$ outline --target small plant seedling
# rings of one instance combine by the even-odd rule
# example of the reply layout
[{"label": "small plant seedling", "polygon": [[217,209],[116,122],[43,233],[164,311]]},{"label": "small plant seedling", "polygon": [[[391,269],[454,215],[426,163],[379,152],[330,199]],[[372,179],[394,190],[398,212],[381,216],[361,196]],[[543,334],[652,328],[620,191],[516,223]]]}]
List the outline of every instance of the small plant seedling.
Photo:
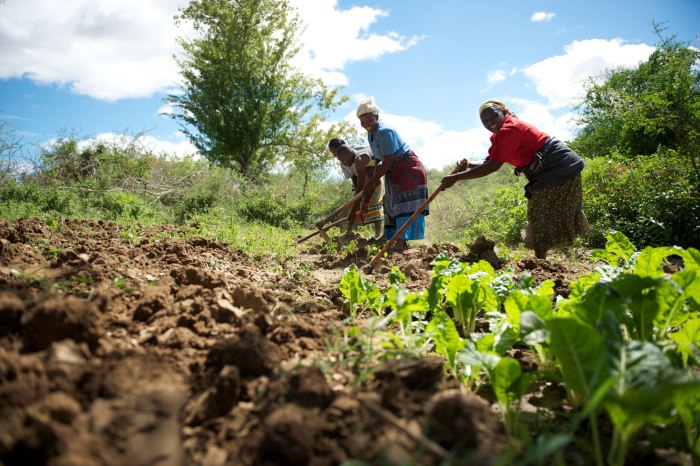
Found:
[{"label": "small plant seedling", "polygon": [[137,230],[133,226],[126,230],[122,231],[121,234],[122,241],[123,241],[133,246],[134,245],[139,243],[143,238],[142,236],[138,234]]}]

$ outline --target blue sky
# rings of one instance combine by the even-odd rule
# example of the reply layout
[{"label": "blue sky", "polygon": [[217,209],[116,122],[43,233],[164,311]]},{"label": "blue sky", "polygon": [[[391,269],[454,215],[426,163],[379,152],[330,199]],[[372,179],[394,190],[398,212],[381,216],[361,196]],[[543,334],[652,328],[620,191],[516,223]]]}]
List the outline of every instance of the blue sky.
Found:
[{"label": "blue sky", "polygon": [[[353,111],[362,97],[374,96],[381,110],[380,117],[395,126],[429,168],[440,168],[464,157],[482,159],[488,146],[489,133],[479,123],[477,108],[482,101],[492,97],[500,98],[525,120],[564,140],[576,134],[573,106],[586,77],[600,75],[606,68],[635,65],[649,56],[657,39],[651,22],[664,23],[668,33],[688,42],[700,35],[700,0],[517,1],[403,0],[370,1],[292,0],[306,26],[302,39],[305,47],[295,63],[303,70],[321,78],[330,86],[341,86],[351,100],[332,117],[337,120],[347,119],[360,129]],[[178,85],[178,70],[171,56],[178,53],[175,37],[192,35],[192,30],[174,25],[173,17],[187,0],[0,0],[0,120],[9,122],[26,143],[43,143],[69,133],[87,139],[142,133],[144,143],[157,150],[176,155],[194,151],[179,131],[178,123],[159,114],[168,110],[162,99]]]}]

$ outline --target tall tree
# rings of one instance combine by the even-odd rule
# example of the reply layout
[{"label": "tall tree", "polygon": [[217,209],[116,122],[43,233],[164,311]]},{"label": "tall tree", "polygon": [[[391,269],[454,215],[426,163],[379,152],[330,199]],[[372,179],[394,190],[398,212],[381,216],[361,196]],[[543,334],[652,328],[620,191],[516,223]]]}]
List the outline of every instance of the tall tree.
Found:
[{"label": "tall tree", "polygon": [[693,168],[698,171],[698,158],[700,150],[700,74],[699,66],[700,50],[679,41],[675,36],[662,37],[662,28],[654,24],[660,40],[650,58],[634,69],[617,69],[606,72],[602,79],[592,79],[588,82],[586,93],[579,106],[584,127],[571,145],[585,156],[604,156],[614,151],[628,157],[655,153],[661,146],[675,150],[690,161]]},{"label": "tall tree", "polygon": [[184,58],[178,61],[183,76],[182,93],[168,95],[166,100],[175,106],[173,118],[181,121],[183,130],[190,140],[208,160],[236,171],[249,181],[258,181],[279,163],[326,156],[318,142],[327,131],[320,131],[319,122],[347,98],[339,98],[337,89],[329,90],[319,80],[308,77],[292,66],[291,59],[299,52],[298,35],[301,21],[286,0],[192,0],[188,6],[180,10],[177,21],[190,21],[200,36],[192,40],[178,39],[184,50]]}]

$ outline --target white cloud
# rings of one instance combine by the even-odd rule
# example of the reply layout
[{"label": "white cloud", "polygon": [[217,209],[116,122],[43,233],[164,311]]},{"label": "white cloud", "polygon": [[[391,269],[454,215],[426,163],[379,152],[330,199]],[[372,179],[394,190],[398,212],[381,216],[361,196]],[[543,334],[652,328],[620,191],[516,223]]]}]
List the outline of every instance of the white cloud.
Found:
[{"label": "white cloud", "polygon": [[348,84],[348,78],[342,71],[349,63],[368,60],[376,60],[386,54],[398,52],[408,49],[420,40],[419,36],[406,37],[392,31],[382,35],[369,32],[370,27],[383,17],[389,15],[386,11],[368,6],[356,6],[343,10],[337,8],[337,0],[294,0],[290,2],[296,7],[305,26],[301,38],[304,47],[295,62],[305,72],[322,79],[326,84],[331,86]]},{"label": "white cloud", "polygon": [[[179,52],[176,36],[193,37],[192,29],[185,24],[175,25],[174,18],[179,8],[187,5],[188,0],[119,0],[74,0],[57,2],[52,0],[17,1],[2,2],[0,8],[0,79],[26,77],[39,84],[54,84],[68,87],[72,92],[107,101],[129,98],[141,98],[172,89],[179,81],[179,69],[172,57]],[[329,85],[347,84],[347,78],[342,69],[354,61],[375,60],[386,54],[405,50],[417,42],[419,37],[404,37],[394,32],[383,34],[369,33],[370,26],[388,13],[368,6],[337,10],[337,0],[293,0],[306,26],[302,38],[306,44],[296,62],[305,72],[321,78]]]},{"label": "white cloud", "polygon": [[178,70],[171,56],[178,51],[174,36],[185,34],[182,30],[177,30],[173,20],[178,8],[187,4],[187,0],[165,0],[145,2],[140,0],[122,0],[118,2],[83,0],[57,2],[49,0],[7,1],[1,6],[0,27],[0,79],[26,77],[39,84],[56,84],[69,87],[75,93],[107,101],[129,98],[147,97],[177,82]]},{"label": "white cloud", "polygon": [[498,83],[503,81],[506,79],[506,75],[503,71],[499,70],[495,70],[488,73],[487,78],[487,83],[490,85]]},{"label": "white cloud", "polygon": [[556,14],[552,12],[540,12],[542,11],[533,13],[529,20],[532,22],[546,22],[552,20]]},{"label": "white cloud", "polygon": [[169,115],[174,113],[174,109],[173,105],[169,104],[167,104],[158,108],[156,112],[157,115],[162,116]]},{"label": "white cloud", "polygon": [[565,47],[564,54],[547,58],[539,62],[524,68],[523,72],[525,76],[534,82],[538,93],[547,99],[550,107],[555,109],[572,105],[582,95],[586,78],[599,76],[607,69],[619,67],[632,67],[647,59],[652,52],[654,48],[645,44],[625,44],[624,40],[617,38],[612,40],[594,39],[574,41]]}]

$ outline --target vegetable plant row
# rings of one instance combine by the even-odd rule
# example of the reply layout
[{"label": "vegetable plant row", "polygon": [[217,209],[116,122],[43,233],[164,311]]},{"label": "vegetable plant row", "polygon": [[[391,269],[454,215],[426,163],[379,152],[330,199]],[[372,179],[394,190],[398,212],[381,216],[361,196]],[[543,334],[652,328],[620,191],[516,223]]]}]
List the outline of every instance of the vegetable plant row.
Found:
[{"label": "vegetable plant row", "polygon": [[[588,445],[596,465],[624,465],[642,434],[652,447],[672,448],[686,456],[700,457],[700,378],[698,374],[700,331],[700,252],[694,248],[660,247],[638,251],[623,234],[615,232],[608,235],[606,249],[592,252],[592,258],[605,264],[571,284],[569,297],[554,296],[554,283],[548,280],[536,285],[530,275],[522,275],[516,280],[510,272],[497,272],[487,263],[464,264],[441,253],[432,263],[432,279],[429,289],[411,293],[404,288],[405,277],[396,267],[389,275],[390,286],[383,292],[353,265],[346,270],[339,287],[349,303],[351,321],[365,311],[372,315],[361,330],[353,326],[348,332],[369,332],[363,353],[366,360],[361,378],[367,378],[373,357],[391,357],[396,351],[420,353],[432,351],[444,356],[448,373],[473,391],[490,385],[505,425],[515,443],[531,446],[521,449],[526,464],[537,463],[550,456],[559,457],[571,442]],[[567,430],[539,428],[529,434],[520,418],[520,401],[532,387],[546,380],[563,384],[574,413]],[[519,360],[510,356],[515,348],[532,351],[538,363],[538,371],[524,371]],[[683,260],[683,267],[673,273],[665,273],[664,266],[672,255]],[[477,317],[486,321],[483,331],[475,332]]]}]

